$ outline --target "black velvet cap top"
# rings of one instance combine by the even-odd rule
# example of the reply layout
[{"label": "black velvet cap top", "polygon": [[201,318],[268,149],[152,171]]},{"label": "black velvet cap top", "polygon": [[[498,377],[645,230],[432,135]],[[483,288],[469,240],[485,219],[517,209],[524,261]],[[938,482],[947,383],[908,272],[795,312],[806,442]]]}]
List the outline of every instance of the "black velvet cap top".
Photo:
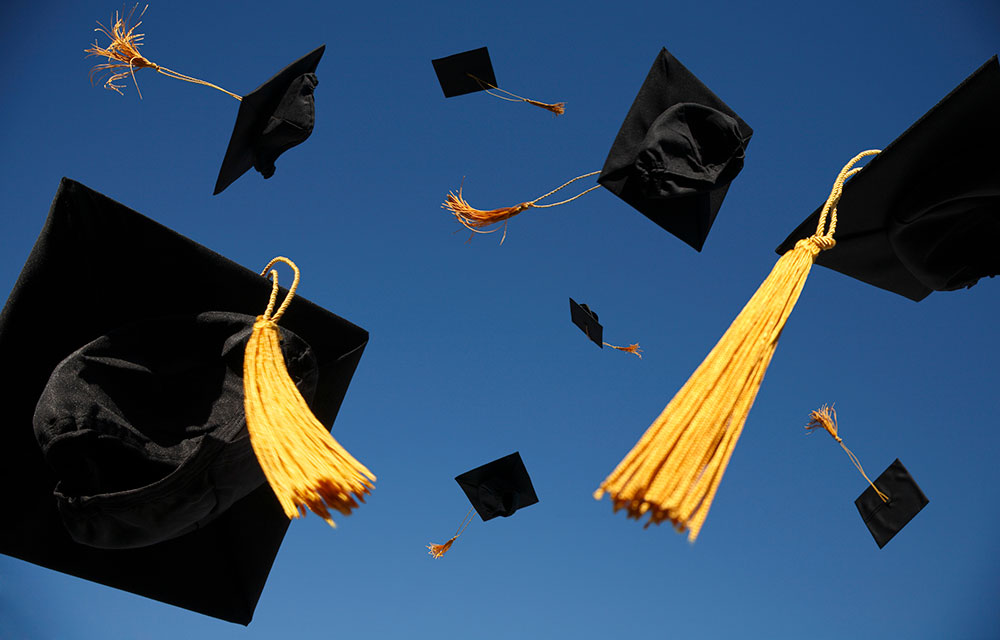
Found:
[{"label": "black velvet cap top", "polygon": [[455,478],[483,521],[489,520],[499,516],[508,517],[514,514],[517,510],[537,503],[538,499],[525,466],[518,451],[461,474]]},{"label": "black velvet cap top", "polygon": [[856,500],[855,504],[862,518],[879,547],[883,548],[929,501],[902,463],[897,458],[874,482],[875,486],[890,499],[885,503],[870,485]]},{"label": "black velvet cap top", "polygon": [[[995,55],[868,163],[865,168],[846,183],[838,207],[838,220],[835,235],[836,246],[819,254],[816,263],[916,301],[934,292],[973,286],[980,278],[1000,274],[1000,256],[995,239],[1000,236],[1000,99],[1000,66]],[[792,248],[797,240],[814,234],[822,206],[793,231],[776,250],[782,254]]]},{"label": "black velvet cap top", "polygon": [[754,131],[741,118],[664,48],[660,52],[637,95],[614,142],[598,179],[599,183],[660,226],[697,250],[701,250],[732,181],[742,169],[745,150]]},{"label": "black velvet cap top", "polygon": [[270,178],[275,172],[274,162],[282,153],[306,140],[312,133],[315,117],[314,91],[318,83],[315,72],[325,49],[323,45],[287,66],[262,85],[242,98],[231,138],[222,163],[213,195],[219,194],[252,167],[262,174],[265,179]]},{"label": "black velvet cap top", "polygon": [[571,316],[571,321],[595,343],[603,349],[603,330],[602,326],[598,321],[598,316],[585,304],[579,304],[569,297]]},{"label": "black velvet cap top", "polygon": [[[0,529],[0,552],[35,564],[233,622],[248,624],[289,523],[268,484],[255,484],[253,468],[224,469],[228,462],[246,462],[240,410],[242,345],[250,322],[265,309],[271,290],[270,281],[81,184],[63,178],[40,235],[0,315],[0,388],[4,389],[3,445],[0,449],[0,485],[8,515]],[[280,323],[288,365],[318,420],[331,427],[368,339],[368,332],[296,295]]]},{"label": "black velvet cap top", "polygon": [[487,88],[479,82],[475,78],[494,86],[498,86],[487,48],[484,47],[432,60],[432,64],[446,98],[467,94],[483,90]]}]

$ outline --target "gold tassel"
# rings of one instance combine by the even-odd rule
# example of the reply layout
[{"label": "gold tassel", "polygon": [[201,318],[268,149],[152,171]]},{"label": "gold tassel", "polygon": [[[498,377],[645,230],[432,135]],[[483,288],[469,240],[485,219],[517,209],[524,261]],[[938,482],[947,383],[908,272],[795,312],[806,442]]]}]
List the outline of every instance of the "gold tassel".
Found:
[{"label": "gold tassel", "polygon": [[304,516],[307,508],[335,527],[330,508],[348,516],[374,487],[375,476],[344,449],[315,417],[288,374],[281,349],[277,322],[290,304],[299,281],[299,270],[288,258],[276,257],[261,271],[263,276],[277,262],[283,262],[294,270],[294,280],[284,301],[273,315],[278,289],[277,270],[271,270],[272,291],[267,309],[256,321],[245,351],[244,380],[246,421],[252,445],[264,474],[289,519]]},{"label": "gold tassel", "polygon": [[541,200],[557,192],[577,180],[599,174],[598,170],[571,179],[555,189],[533,200],[521,203],[511,207],[506,207],[490,210],[481,210],[473,208],[463,197],[461,184],[457,193],[450,191],[441,207],[451,213],[461,224],[474,233],[494,233],[497,229],[483,231],[482,228],[499,223],[504,222],[501,245],[506,237],[506,224],[509,219],[530,208],[546,208],[558,206],[572,201],[600,187],[596,185],[570,198],[559,202],[548,204],[536,204]]},{"label": "gold tassel", "polygon": [[[141,20],[130,26],[134,13],[138,5],[136,4],[124,19],[116,12],[110,28],[98,22],[99,28],[94,30],[107,36],[111,41],[107,47],[102,47],[95,41],[94,46],[84,51],[89,56],[107,57],[109,62],[96,65],[91,70],[91,80],[104,72],[112,72],[105,82],[104,87],[124,95],[121,90],[126,85],[116,84],[117,81],[131,75],[141,100],[142,97],[134,73],[135,69],[150,68],[159,73],[180,80],[214,88],[242,101],[242,97],[211,83],[176,72],[152,62],[143,56],[139,51],[144,34],[134,32],[141,24]],[[149,5],[146,5],[140,14],[140,19]]]},{"label": "gold tassel", "polygon": [[810,421],[804,428],[810,431],[817,428],[821,428],[827,431],[843,448],[859,471],[883,502],[888,503],[889,499],[887,495],[880,491],[870,479],[865,472],[856,456],[843,442],[841,438],[838,434],[838,426],[835,409],[831,406],[823,405],[819,410],[815,410],[810,413]]},{"label": "gold tassel", "polygon": [[[519,102],[524,102],[547,110],[557,115],[562,115],[565,111],[565,102],[551,103],[546,103],[522,97],[518,95],[498,87],[481,79],[470,73],[466,73],[467,76],[475,80],[482,88],[488,94],[506,101]],[[490,89],[502,92],[511,97],[506,97],[495,93]]]},{"label": "gold tassel", "polygon": [[851,169],[860,159],[879,153],[871,149],[861,153],[851,160],[839,174],[822,212],[815,235],[801,240],[778,260],[774,268],[717,344],[638,442],[594,493],[595,500],[609,492],[615,512],[624,508],[630,518],[638,519],[649,513],[647,525],[670,521],[679,532],[688,531],[691,543],[697,538],[778,342],[782,330],[798,298],[814,261],[819,252],[833,247],[838,202],[846,179],[862,169]]},{"label": "gold tassel", "polygon": [[640,348],[638,343],[631,344],[625,347],[621,346],[616,346],[606,342],[603,342],[603,345],[611,347],[611,348],[636,355],[642,360],[642,351]]},{"label": "gold tassel", "polygon": [[460,536],[471,521],[474,509],[469,509],[471,510],[467,513],[455,535],[443,544],[431,544],[426,546],[430,554],[433,558],[438,559],[442,557],[451,547],[455,540]]}]

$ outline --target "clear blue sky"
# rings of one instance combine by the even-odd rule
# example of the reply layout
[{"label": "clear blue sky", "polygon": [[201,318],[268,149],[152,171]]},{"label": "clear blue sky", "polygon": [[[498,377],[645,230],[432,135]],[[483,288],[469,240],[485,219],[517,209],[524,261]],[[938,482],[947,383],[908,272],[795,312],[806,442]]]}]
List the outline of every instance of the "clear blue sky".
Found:
[{"label": "clear blue sky", "polygon": [[[86,2],[6,2],[0,9],[1,171],[0,290],[6,298],[41,228],[61,176],[72,177],[254,270],[276,255],[290,255],[304,271],[300,293],[370,331],[370,341],[333,430],[337,438],[379,476],[370,502],[332,531],[315,516],[292,524],[248,629],[0,556],[0,639],[318,638],[1000,638],[1000,435],[997,428],[1000,280],[914,302],[816,267],[787,327],[702,534],[694,546],[667,527],[644,529],[590,494],[639,437],[718,339],[777,259],[772,249],[824,199],[839,168],[858,150],[883,147],[1000,48],[1000,6],[992,2],[575,2],[163,2],[151,4],[144,18],[145,55],[160,64],[246,94],[292,60],[324,42],[314,135],[279,159],[272,180],[250,172],[219,196],[210,196],[237,110],[234,99],[142,70],[124,97],[90,84],[84,50],[118,4]],[[745,167],[730,191],[702,253],[697,253],[602,189],[566,207],[524,213],[512,221],[502,247],[497,236],[468,237],[439,205],[464,177],[466,198],[485,209],[532,199],[573,176],[598,169],[656,53],[664,45],[755,128]],[[866,483],[831,438],[802,431],[810,410],[836,401],[843,437],[872,475],[900,457],[931,502],[884,550],[878,550],[852,504]],[[469,507],[453,476],[519,449],[541,501],[507,519],[473,523],[443,560],[431,560],[423,545],[447,540]],[[568,103],[562,117],[478,94],[444,100],[429,60],[488,45],[501,87],[544,101]],[[594,347],[568,320],[569,295],[599,312],[609,343],[641,342],[645,359]]]}]

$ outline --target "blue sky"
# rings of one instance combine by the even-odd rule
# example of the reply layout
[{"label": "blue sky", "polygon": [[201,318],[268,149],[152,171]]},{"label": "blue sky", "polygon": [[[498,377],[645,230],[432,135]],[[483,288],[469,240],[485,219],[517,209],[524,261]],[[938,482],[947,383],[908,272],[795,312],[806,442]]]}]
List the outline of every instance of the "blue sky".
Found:
[{"label": "blue sky", "polygon": [[[370,502],[332,531],[315,516],[292,524],[248,629],[0,556],[0,639],[170,638],[606,638],[610,637],[789,638],[1000,638],[1000,530],[996,360],[1000,281],[986,280],[970,290],[934,294],[918,304],[817,266],[792,314],[703,531],[694,546],[667,527],[644,529],[590,496],[717,341],[775,262],[774,247],[825,198],[838,169],[859,150],[883,147],[999,49],[1000,7],[991,2],[699,3],[351,3],[153,3],[144,16],[145,56],[160,64],[246,94],[293,59],[324,43],[314,134],[281,158],[270,181],[251,171],[216,198],[210,195],[238,108],[234,99],[142,70],[124,97],[90,84],[84,50],[118,5],[89,1],[5,4],[0,10],[4,170],[0,174],[0,291],[9,292],[29,253],[62,175],[78,180],[254,270],[276,255],[290,255],[303,270],[300,294],[367,329],[372,336],[334,427],[334,435],[380,478]],[[564,207],[525,213],[511,221],[502,247],[497,236],[468,237],[439,205],[463,179],[466,198],[481,209],[516,204],[599,167],[651,63],[664,45],[755,129],[743,171],[734,182],[702,253],[697,253],[602,189]],[[836,401],[842,435],[873,477],[898,456],[918,481],[931,502],[884,550],[877,549],[852,504],[866,484],[830,437],[803,432],[810,410]],[[429,559],[423,545],[447,540],[469,507],[453,476],[518,449],[541,500],[511,518],[473,523],[443,560]],[[486,45],[502,87],[542,101],[568,103],[563,116],[477,94],[444,100],[429,60]],[[569,296],[598,311],[609,343],[640,342],[644,359],[594,347],[568,320]]]}]

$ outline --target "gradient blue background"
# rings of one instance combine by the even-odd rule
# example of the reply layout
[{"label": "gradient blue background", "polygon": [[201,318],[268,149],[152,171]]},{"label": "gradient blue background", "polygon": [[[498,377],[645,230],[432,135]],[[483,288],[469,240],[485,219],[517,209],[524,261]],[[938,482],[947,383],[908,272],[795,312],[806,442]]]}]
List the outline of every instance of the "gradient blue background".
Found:
[{"label": "gradient blue background", "polygon": [[[61,176],[72,177],[254,270],[278,254],[291,256],[303,270],[301,294],[371,331],[371,339],[334,428],[336,437],[379,475],[369,504],[331,530],[315,516],[292,524],[248,629],[0,556],[0,639],[175,638],[1000,638],[998,331],[1000,281],[986,280],[970,290],[934,294],[918,304],[819,267],[814,269],[786,330],[700,538],[693,546],[666,526],[645,530],[590,494],[639,437],[714,344],[775,262],[774,246],[824,199],[839,168],[859,150],[885,146],[1000,48],[1000,6],[993,2],[522,2],[159,2],[144,15],[147,58],[245,94],[292,60],[324,42],[315,133],[283,157],[268,182],[252,171],[219,196],[210,196],[238,107],[234,99],[142,70],[123,97],[90,84],[84,51],[117,4],[90,1],[4,4],[0,9],[0,150],[0,292],[9,293],[41,227]],[[755,128],[745,168],[733,185],[702,253],[695,252],[602,189],[568,206],[521,214],[506,235],[468,237],[438,205],[463,180],[469,202],[486,209],[532,199],[570,177],[598,169],[653,59],[664,45]],[[802,431],[810,409],[836,401],[843,436],[873,477],[899,456],[931,502],[884,550],[878,550],[852,504],[866,484],[831,438]],[[431,560],[423,545],[448,539],[469,506],[452,476],[519,449],[542,501],[510,518],[473,523],[443,560]],[[563,117],[478,94],[444,100],[429,60],[488,44],[501,87],[544,101],[567,101]],[[595,347],[568,321],[568,295],[598,311],[609,343],[641,342],[645,359]],[[114,289],[114,272],[94,288]]]}]

